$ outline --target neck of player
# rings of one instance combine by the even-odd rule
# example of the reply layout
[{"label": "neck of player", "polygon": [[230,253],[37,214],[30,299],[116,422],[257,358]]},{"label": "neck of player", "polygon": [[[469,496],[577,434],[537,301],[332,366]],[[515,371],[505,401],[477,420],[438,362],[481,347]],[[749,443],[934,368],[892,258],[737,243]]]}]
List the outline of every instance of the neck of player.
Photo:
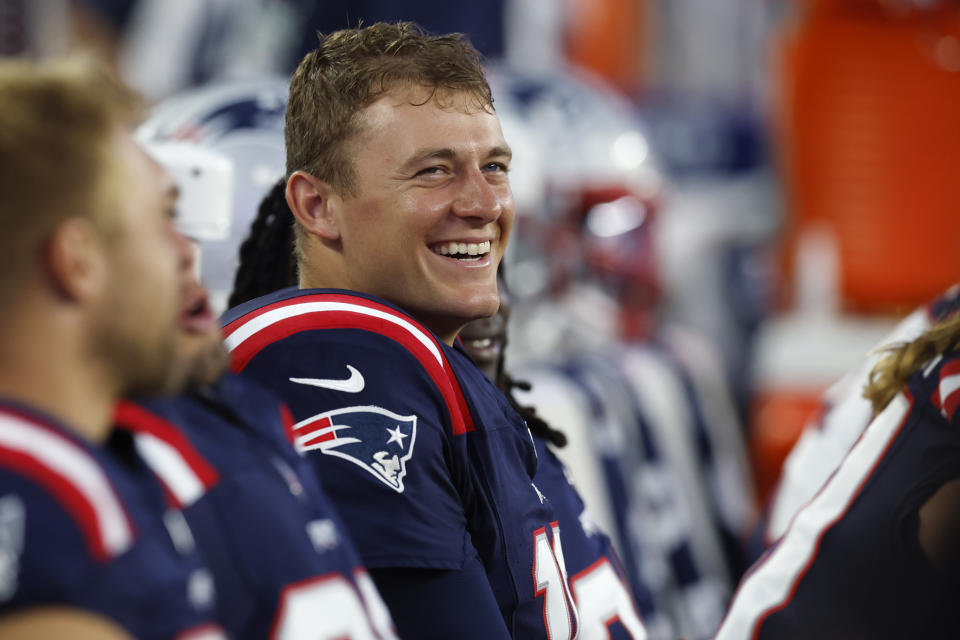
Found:
[{"label": "neck of player", "polygon": [[[88,353],[77,347],[77,342],[55,331],[45,331],[34,325],[31,331],[5,326],[6,336],[0,343],[0,397],[22,404],[51,416],[79,436],[93,443],[103,442],[108,436],[112,427],[112,417],[119,391],[119,384],[105,367],[92,363]],[[16,323],[16,318],[8,318]]]}]

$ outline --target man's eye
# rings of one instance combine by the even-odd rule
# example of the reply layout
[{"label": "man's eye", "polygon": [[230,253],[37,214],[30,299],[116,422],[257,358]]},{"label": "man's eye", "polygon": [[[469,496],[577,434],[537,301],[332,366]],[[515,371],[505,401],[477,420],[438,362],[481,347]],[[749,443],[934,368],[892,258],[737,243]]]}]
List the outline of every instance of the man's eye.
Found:
[{"label": "man's eye", "polygon": [[506,164],[499,162],[490,162],[484,166],[484,169],[488,171],[498,171],[507,172],[510,170]]},{"label": "man's eye", "polygon": [[417,176],[424,175],[432,175],[439,174],[442,170],[442,168],[437,166],[431,166],[421,170],[416,173]]}]

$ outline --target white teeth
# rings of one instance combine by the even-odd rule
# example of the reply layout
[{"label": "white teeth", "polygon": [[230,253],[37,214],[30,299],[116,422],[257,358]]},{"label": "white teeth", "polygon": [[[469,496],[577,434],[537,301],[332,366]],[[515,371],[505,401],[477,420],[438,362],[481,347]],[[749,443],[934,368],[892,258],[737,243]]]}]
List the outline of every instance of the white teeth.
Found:
[{"label": "white teeth", "polygon": [[480,339],[476,339],[472,341],[472,345],[476,348],[486,348],[492,345],[492,338],[482,338]]},{"label": "white teeth", "polygon": [[433,250],[441,255],[457,255],[480,256],[489,253],[491,244],[489,240],[479,243],[465,243],[451,242],[435,246]]}]

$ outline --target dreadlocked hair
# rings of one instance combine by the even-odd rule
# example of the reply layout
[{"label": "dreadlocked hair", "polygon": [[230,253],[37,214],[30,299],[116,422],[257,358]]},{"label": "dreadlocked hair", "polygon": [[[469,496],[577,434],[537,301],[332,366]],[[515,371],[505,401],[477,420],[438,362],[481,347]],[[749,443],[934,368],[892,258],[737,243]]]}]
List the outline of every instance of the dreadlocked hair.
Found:
[{"label": "dreadlocked hair", "polygon": [[[566,435],[561,431],[552,427],[536,413],[535,407],[521,405],[513,394],[513,390],[529,391],[532,387],[530,382],[515,379],[506,372],[504,353],[506,349],[507,340],[504,340],[503,347],[497,366],[495,384],[501,391],[507,399],[511,406],[525,421],[532,434],[545,440],[559,448],[566,446],[568,442]],[[500,276],[503,277],[504,267],[502,262],[500,268]]]},{"label": "dreadlocked hair", "polygon": [[532,434],[545,440],[559,448],[566,446],[568,442],[566,435],[561,431],[552,427],[542,418],[538,415],[533,407],[521,405],[512,393],[515,388],[524,391],[528,391],[532,388],[529,382],[515,379],[505,372],[501,372],[498,376],[498,386],[504,394],[512,407],[526,422]]},{"label": "dreadlocked hair", "polygon": [[298,279],[294,251],[293,218],[285,198],[286,179],[280,179],[270,190],[261,202],[249,232],[239,249],[239,262],[228,304],[233,307],[252,299],[296,284]]},{"label": "dreadlocked hair", "polygon": [[960,347],[960,313],[954,313],[933,326],[911,342],[894,345],[889,348],[887,355],[882,358],[870,373],[869,381],[864,389],[863,395],[871,401],[875,414],[881,412],[887,405],[904,387],[912,375],[936,357],[953,351]]}]

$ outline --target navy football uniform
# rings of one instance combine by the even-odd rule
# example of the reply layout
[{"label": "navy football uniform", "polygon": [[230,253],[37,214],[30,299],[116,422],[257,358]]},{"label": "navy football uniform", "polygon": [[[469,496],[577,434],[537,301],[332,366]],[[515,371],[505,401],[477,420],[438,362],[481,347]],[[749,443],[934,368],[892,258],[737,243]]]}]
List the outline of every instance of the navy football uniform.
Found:
[{"label": "navy football uniform", "polygon": [[798,512],[784,534],[743,579],[716,638],[821,638],[955,638],[960,622],[957,608],[956,567],[939,566],[930,561],[918,543],[919,509],[939,488],[960,474],[960,355],[958,351],[936,359],[913,375],[907,386],[871,422],[822,489]]},{"label": "navy football uniform", "polygon": [[136,404],[124,403],[117,412],[117,423],[134,434],[138,448],[163,483],[171,499],[182,509],[213,572],[219,599],[218,618],[233,638],[346,638],[352,640],[387,640],[395,638],[390,616],[352,546],[339,519],[304,460],[294,450],[286,436],[284,414],[290,415],[271,393],[229,373],[201,392]]},{"label": "navy football uniform", "polygon": [[563,464],[550,449],[542,438],[534,436],[534,441],[538,456],[538,466],[534,481],[536,486],[548,496],[563,533],[563,550],[572,593],[580,616],[581,629],[579,639],[584,640],[640,640],[649,637],[637,610],[653,606],[649,591],[643,590],[636,599],[644,601],[636,607],[622,565],[607,535],[596,527],[579,495],[569,480]]},{"label": "navy football uniform", "polygon": [[184,638],[210,640],[227,637],[214,621],[215,592],[212,577],[201,561],[182,513],[168,507],[162,490],[148,467],[141,461],[128,434],[116,430],[102,447],[89,444],[50,418],[10,402],[0,403],[0,614],[18,612],[34,606],[63,606],[86,610],[109,619],[137,638]]},{"label": "navy football uniform", "polygon": [[[377,299],[347,291],[285,289],[227,312],[225,333],[235,369],[276,391],[290,407],[296,420],[294,434],[298,448],[307,454],[344,519],[366,566],[372,570],[408,569],[463,571],[482,566],[484,594],[445,593],[451,599],[492,598],[503,619],[498,628],[479,629],[480,620],[464,626],[459,637],[499,637],[559,639],[576,637],[578,620],[566,577],[559,524],[548,499],[532,481],[538,461],[528,428],[502,395],[460,349],[446,345],[398,308]],[[383,592],[402,634],[406,632],[396,600]],[[425,615],[415,622],[423,628],[413,635],[427,637],[436,621]],[[432,607],[442,611],[447,605],[437,601]]]},{"label": "navy football uniform", "polygon": [[[754,561],[768,547],[783,534],[795,514],[821,487],[859,437],[871,420],[873,412],[871,402],[861,394],[872,370],[884,353],[882,349],[874,349],[850,372],[827,390],[813,419],[807,424],[783,465],[781,475],[760,523],[751,538],[750,553]],[[934,324],[960,309],[960,286],[954,286],[928,304],[917,309],[899,323],[880,345],[888,345],[910,342]]]}]

